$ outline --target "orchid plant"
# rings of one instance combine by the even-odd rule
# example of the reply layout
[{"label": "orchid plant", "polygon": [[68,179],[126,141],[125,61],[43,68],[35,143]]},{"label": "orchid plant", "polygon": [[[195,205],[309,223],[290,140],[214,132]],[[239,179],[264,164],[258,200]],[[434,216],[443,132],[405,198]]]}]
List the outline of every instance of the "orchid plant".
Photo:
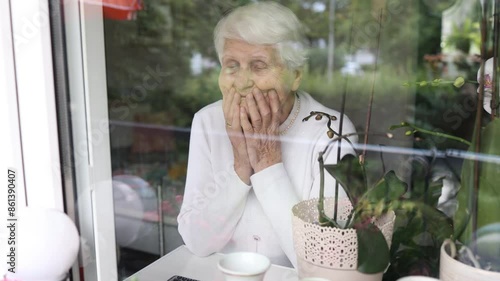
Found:
[{"label": "orchid plant", "polygon": [[[500,205],[498,201],[500,194],[500,189],[497,182],[500,175],[500,118],[498,117],[499,97],[495,89],[497,73],[496,61],[494,57],[486,60],[478,72],[477,78],[478,88],[478,106],[473,140],[470,141],[453,136],[435,132],[428,131],[406,122],[392,128],[399,128],[404,127],[408,129],[409,134],[420,133],[453,139],[469,146],[468,152],[463,154],[464,160],[461,173],[461,187],[457,195],[458,201],[458,208],[454,216],[454,237],[463,245],[459,259],[464,262],[476,267],[493,271],[500,271]],[[484,125],[481,121],[483,108],[490,116],[489,121]]]},{"label": "orchid plant", "polygon": [[[491,117],[489,123],[482,127],[478,121],[473,142],[470,147],[469,152],[475,152],[474,158],[466,159],[463,166],[461,178],[462,188],[458,194],[459,208],[454,218],[456,226],[455,237],[465,245],[462,253],[466,253],[470,248],[473,255],[462,255],[460,259],[473,265],[484,269],[500,272],[500,205],[498,201],[500,190],[498,183],[498,178],[500,174],[500,119],[498,115],[499,98],[497,89],[495,89],[498,66],[497,58],[493,57],[484,62],[483,66],[478,72],[478,87],[479,104]],[[485,160],[480,163],[478,158],[482,158]]]},{"label": "orchid plant", "polygon": [[[358,271],[365,273],[375,273],[384,271],[392,260],[391,255],[395,254],[388,246],[381,232],[374,224],[374,219],[392,211],[396,212],[398,219],[407,222],[412,231],[407,238],[416,239],[424,233],[432,233],[433,238],[441,242],[452,235],[452,224],[450,218],[435,208],[439,194],[433,191],[439,190],[441,186],[435,184],[430,186],[425,184],[414,186],[410,192],[406,183],[399,179],[394,171],[388,171],[374,184],[369,184],[367,178],[369,160],[364,156],[365,152],[358,152],[347,138],[358,133],[340,135],[331,128],[331,121],[337,118],[326,113],[313,111],[302,121],[307,121],[313,117],[317,120],[327,119],[327,133],[331,141],[318,158],[320,169],[320,191],[318,203],[319,216],[318,223],[323,227],[352,228],[356,229],[358,240]],[[344,190],[353,208],[346,222],[338,222],[337,217],[337,200],[335,204],[333,217],[329,217],[325,212],[324,203],[324,174],[325,170],[336,179],[336,194],[338,194],[338,183]],[[324,154],[329,146],[340,141],[346,141],[353,147],[355,155],[346,155],[336,164],[324,164]],[[398,245],[402,243],[401,238],[394,237]],[[422,228],[422,224],[426,225]]]},{"label": "orchid plant", "polygon": [[[451,237],[453,230],[451,220],[430,202],[437,203],[437,196],[430,196],[430,191],[434,190],[436,186],[430,186],[428,180],[420,185],[412,186],[412,190],[408,193],[408,185],[397,177],[394,171],[384,171],[384,175],[374,184],[369,184],[367,175],[369,166],[366,154],[366,147],[368,143],[372,107],[374,98],[374,84],[372,87],[365,127],[364,138],[364,149],[359,153],[348,138],[359,133],[342,135],[342,128],[346,96],[346,90],[342,97],[339,133],[333,130],[330,123],[338,118],[323,112],[313,111],[301,121],[307,121],[313,117],[317,122],[326,117],[327,135],[331,140],[318,157],[320,172],[320,191],[318,203],[319,225],[323,227],[350,228],[356,229],[358,244],[358,252],[357,271],[369,274],[383,272],[399,253],[399,246],[406,240],[396,237],[392,238],[398,243],[393,243],[390,249],[381,231],[374,223],[374,219],[394,210],[400,224],[407,224],[412,231],[406,234],[408,240],[419,240],[421,236],[430,233],[433,240],[438,241],[439,245],[447,238]],[[334,208],[333,217],[329,217],[325,212],[324,203],[324,176],[325,170],[336,179]],[[337,153],[337,163],[332,165],[324,163],[324,155],[330,146],[337,143],[340,148],[343,140],[352,146],[355,155],[349,154],[340,159],[340,153]],[[339,186],[343,188],[353,208],[349,214],[346,222],[340,222],[337,215]],[[380,35],[382,15],[381,11],[379,23],[378,44],[380,44]],[[421,246],[416,242],[415,245],[405,247],[410,250]],[[377,60],[374,73],[377,73]],[[408,251],[403,250],[404,255]],[[382,162],[382,167],[386,166]]]}]

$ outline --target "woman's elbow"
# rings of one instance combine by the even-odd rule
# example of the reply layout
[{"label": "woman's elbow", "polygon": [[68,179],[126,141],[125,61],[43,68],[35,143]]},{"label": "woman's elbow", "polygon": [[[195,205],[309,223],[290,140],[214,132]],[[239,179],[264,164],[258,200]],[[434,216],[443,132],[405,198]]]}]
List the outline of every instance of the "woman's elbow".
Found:
[{"label": "woman's elbow", "polygon": [[205,257],[215,253],[215,251],[209,247],[206,247],[209,245],[205,245],[197,243],[187,242],[185,240],[185,244],[188,250],[195,255],[199,257]]},{"label": "woman's elbow", "polygon": [[190,252],[197,256],[204,257],[214,253],[214,252],[218,251],[217,246],[210,242],[211,239],[204,232],[200,227],[193,225],[184,219],[180,218],[178,220],[178,230],[186,246]]}]

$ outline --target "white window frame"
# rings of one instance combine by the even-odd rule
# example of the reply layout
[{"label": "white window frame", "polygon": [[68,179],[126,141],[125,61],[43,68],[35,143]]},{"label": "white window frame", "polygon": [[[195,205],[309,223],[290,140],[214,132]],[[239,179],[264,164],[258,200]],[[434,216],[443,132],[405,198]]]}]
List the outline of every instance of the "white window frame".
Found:
[{"label": "white window frame", "polygon": [[[9,1],[0,1],[0,120],[2,135],[0,139],[1,158],[2,164],[2,175],[7,175],[7,169],[12,168],[16,170],[16,196],[18,206],[26,206],[26,199],[24,179],[24,171],[22,159],[21,139],[16,81],[14,58],[14,48],[12,36],[12,27]],[[7,209],[7,201],[3,199],[6,193],[0,195],[1,200],[0,205],[3,211]],[[7,219],[7,212],[1,212],[1,218]],[[7,245],[1,245],[1,248]]]},{"label": "white window frame", "polygon": [[[6,57],[14,71],[7,71],[6,76],[9,80],[6,91],[10,101],[9,106],[11,110],[12,126],[18,122],[19,137],[11,141],[18,158],[13,164],[22,172],[26,192],[25,197],[26,206],[35,207],[53,208],[64,211],[63,195],[59,165],[59,155],[58,132],[56,118],[54,85],[50,39],[50,28],[48,14],[48,0],[41,0],[9,1],[3,1],[2,5],[11,7],[2,7],[2,13],[11,15],[2,15],[4,25],[9,25],[4,17],[11,19],[11,32],[3,35],[4,39],[10,35],[10,40],[3,42],[4,48],[9,48],[12,53],[11,58]],[[16,121],[15,112],[16,108],[18,117]]]},{"label": "white window frame", "polygon": [[109,125],[107,105],[107,94],[104,35],[102,8],[101,0],[95,1],[69,0],[64,0],[64,23],[66,42],[69,92],[71,104],[71,115],[74,155],[74,163],[76,183],[77,208],[80,234],[85,243],[85,253],[81,258],[85,280],[113,281],[118,279],[117,270],[116,249],[114,221],[114,211],[111,176],[111,161],[109,135]]},{"label": "white window frame", "polygon": [[[55,16],[49,9],[49,0],[8,0],[0,2],[0,127],[5,134],[0,141],[3,171],[6,176],[8,167],[15,168],[17,172],[17,203],[19,207],[28,206],[50,208],[65,211],[65,206],[61,172],[52,51],[50,17]],[[83,0],[59,0],[63,2],[68,64],[68,76],[70,93],[76,177],[77,223],[81,237],[86,243],[78,265],[73,268],[73,280],[79,280],[78,267],[83,268],[86,281],[100,280],[105,281],[117,280],[117,270],[111,173],[111,165],[109,141],[102,5],[99,1],[92,1],[92,5],[85,4]],[[6,210],[6,200],[0,195],[2,209]],[[0,217],[5,218],[6,211]]]}]

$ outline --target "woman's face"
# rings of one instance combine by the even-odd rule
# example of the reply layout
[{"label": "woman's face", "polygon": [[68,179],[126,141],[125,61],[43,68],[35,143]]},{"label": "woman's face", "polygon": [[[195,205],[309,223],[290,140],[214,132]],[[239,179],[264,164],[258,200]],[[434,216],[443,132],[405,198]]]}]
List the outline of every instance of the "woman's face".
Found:
[{"label": "woman's face", "polygon": [[293,101],[293,97],[290,93],[296,91],[300,85],[301,75],[300,71],[289,71],[281,61],[276,51],[272,46],[266,45],[251,45],[241,40],[231,39],[226,39],[221,60],[222,68],[219,77],[219,87],[224,95],[228,93],[231,88],[235,88],[236,92],[240,93],[241,97],[241,105],[246,107],[245,97],[253,88],[257,88],[266,96],[271,89],[277,92],[281,105],[283,106]]}]

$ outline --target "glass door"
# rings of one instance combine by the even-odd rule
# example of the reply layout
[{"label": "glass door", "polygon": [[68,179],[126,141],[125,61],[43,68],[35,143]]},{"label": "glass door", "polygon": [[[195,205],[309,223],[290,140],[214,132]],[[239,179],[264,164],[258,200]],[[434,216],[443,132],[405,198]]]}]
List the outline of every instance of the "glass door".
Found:
[{"label": "glass door", "polygon": [[[213,29],[220,18],[234,7],[254,2],[250,0],[228,0],[194,1],[176,0],[154,1],[128,0],[61,0],[65,36],[73,157],[72,167],[75,173],[74,206],[83,242],[78,276],[83,280],[123,280],[184,243],[177,229],[177,218],[183,198],[189,148],[190,127],[194,114],[203,107],[221,98],[218,82],[220,67],[212,39]],[[387,171],[392,170],[412,188],[439,186],[440,193],[432,194],[434,205],[451,218],[455,213],[465,145],[441,136],[450,135],[471,140],[476,112],[477,72],[480,65],[478,31],[480,1],[411,1],[372,0],[342,1],[283,0],[277,1],[291,9],[305,24],[309,58],[303,74],[301,88],[325,106],[339,110],[345,93],[345,111],[361,135],[365,132],[371,136],[363,140],[370,166],[369,181],[374,183]],[[437,275],[440,241],[431,239],[415,244],[411,238],[416,233],[405,233],[411,223],[420,226],[428,223],[408,220],[400,223],[395,235],[407,235],[393,248],[394,259],[410,257],[408,250],[415,250],[421,268],[415,268],[412,262],[392,263],[386,275],[389,281],[422,270],[433,276]],[[387,129],[404,121],[420,129],[394,131]],[[460,76],[463,85],[453,86]]]}]

